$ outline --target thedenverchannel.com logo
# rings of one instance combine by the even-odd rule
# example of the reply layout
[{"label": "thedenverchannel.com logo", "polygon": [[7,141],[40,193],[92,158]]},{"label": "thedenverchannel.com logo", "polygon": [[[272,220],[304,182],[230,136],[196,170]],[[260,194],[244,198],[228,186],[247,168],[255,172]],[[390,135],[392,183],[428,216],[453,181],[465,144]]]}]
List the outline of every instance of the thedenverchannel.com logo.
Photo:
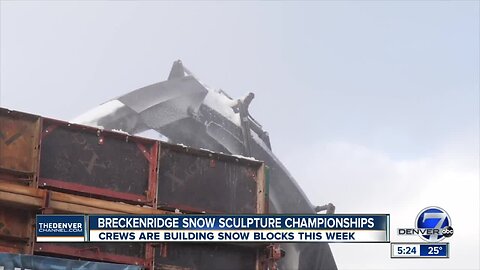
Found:
[{"label": "thedenverchannel.com logo", "polygon": [[417,235],[425,241],[430,242],[437,242],[449,237],[453,235],[454,231],[451,225],[451,219],[447,212],[443,208],[431,206],[421,210],[417,216],[415,223],[416,228],[398,228],[398,235]]}]

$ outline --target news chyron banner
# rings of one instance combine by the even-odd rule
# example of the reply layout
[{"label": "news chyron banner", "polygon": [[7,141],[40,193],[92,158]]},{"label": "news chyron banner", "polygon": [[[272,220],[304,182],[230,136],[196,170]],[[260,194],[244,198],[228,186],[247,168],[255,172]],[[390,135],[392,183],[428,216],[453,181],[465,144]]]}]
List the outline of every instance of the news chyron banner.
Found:
[{"label": "news chyron banner", "polygon": [[74,241],[87,242],[270,242],[321,242],[376,243],[389,242],[390,229],[390,218],[388,214],[356,215],[341,215],[334,215],[90,215],[86,216],[58,215],[37,215],[37,242],[70,242]]}]

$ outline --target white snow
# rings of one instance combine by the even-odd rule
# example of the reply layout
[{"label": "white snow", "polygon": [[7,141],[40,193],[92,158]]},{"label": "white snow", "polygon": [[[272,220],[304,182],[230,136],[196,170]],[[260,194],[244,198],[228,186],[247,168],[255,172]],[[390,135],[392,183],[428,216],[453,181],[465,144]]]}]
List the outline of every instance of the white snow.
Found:
[{"label": "white snow", "polygon": [[96,107],[79,116],[72,120],[70,121],[73,123],[84,124],[92,126],[100,127],[97,122],[99,118],[110,114],[114,114],[116,111],[125,106],[124,104],[117,100],[111,100]]},{"label": "white snow", "polygon": [[252,131],[251,132],[252,138],[268,153],[272,153],[272,152],[264,142],[258,135],[256,132]]},{"label": "white snow", "polygon": [[235,113],[232,108],[234,106],[237,104],[237,100],[232,100],[220,93],[216,91],[209,89],[204,85],[208,89],[208,93],[204,99],[203,103],[209,107],[215,110],[231,121],[235,124],[239,126],[241,125],[239,113]]},{"label": "white snow", "polygon": [[169,138],[157,131],[153,129],[149,129],[135,134],[135,136],[137,136],[155,140],[159,140],[164,142],[168,142],[169,140]]},{"label": "white snow", "polygon": [[232,156],[242,159],[245,159],[255,161],[260,161],[258,160],[253,157],[248,157],[236,154],[232,154]]},{"label": "white snow", "polygon": [[114,129],[110,130],[118,133],[126,134],[127,135],[131,135],[129,133],[120,129]]}]

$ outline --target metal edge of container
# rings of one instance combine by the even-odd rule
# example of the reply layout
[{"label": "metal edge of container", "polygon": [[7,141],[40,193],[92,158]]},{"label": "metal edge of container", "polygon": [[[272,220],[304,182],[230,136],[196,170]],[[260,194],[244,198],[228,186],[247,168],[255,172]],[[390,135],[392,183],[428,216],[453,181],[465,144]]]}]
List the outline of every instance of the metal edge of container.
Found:
[{"label": "metal edge of container", "polygon": [[[42,117],[38,115],[31,114],[8,109],[0,107],[0,117],[4,116],[2,117],[13,119],[18,119],[23,122],[28,122],[32,123],[32,128],[29,128],[31,132],[32,139],[31,144],[27,147],[32,147],[31,151],[30,164],[29,168],[23,170],[12,168],[0,168],[0,175],[2,176],[2,180],[7,181],[20,183],[24,184],[26,183],[31,186],[35,186],[36,184],[39,161],[40,133]],[[23,131],[16,134],[19,137],[23,135]],[[1,133],[0,139],[5,139]],[[9,140],[16,139],[13,137],[6,139]],[[30,152],[27,149],[26,152]]]}]

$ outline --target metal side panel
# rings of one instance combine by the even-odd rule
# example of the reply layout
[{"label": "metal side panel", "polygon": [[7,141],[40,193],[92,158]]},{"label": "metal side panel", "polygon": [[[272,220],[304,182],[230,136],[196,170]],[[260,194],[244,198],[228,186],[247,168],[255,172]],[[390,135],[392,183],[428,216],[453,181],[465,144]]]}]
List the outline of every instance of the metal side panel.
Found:
[{"label": "metal side panel", "polygon": [[34,179],[37,168],[38,160],[38,149],[40,129],[40,117],[28,114],[0,108],[0,174],[3,179],[24,180],[19,182],[31,183]]},{"label": "metal side panel", "polygon": [[33,228],[35,220],[35,215],[34,210],[15,208],[8,205],[2,204],[0,207],[0,252],[9,252],[26,253],[28,254],[32,252],[33,232]]},{"label": "metal side panel", "polygon": [[92,260],[105,262],[129,264],[134,265],[139,265],[147,267],[151,266],[152,250],[148,244],[142,243],[34,243],[34,254],[41,255],[89,260]]},{"label": "metal side panel", "polygon": [[15,239],[24,240],[30,239],[35,217],[35,213],[31,210],[27,209],[22,209],[10,207],[2,204],[0,207],[0,237]]},{"label": "metal side panel", "polygon": [[5,253],[0,253],[0,269],[23,269],[46,270],[71,270],[75,269],[90,270],[140,270],[144,268],[134,265],[117,264],[96,262],[80,260],[73,260],[62,258],[57,258],[45,256],[28,255]]},{"label": "metal side panel", "polygon": [[232,270],[255,270],[259,264],[257,249],[239,246],[213,243],[209,244],[177,243],[164,243],[155,248],[154,264],[154,268],[160,270],[174,269],[191,270],[223,270],[227,269]]},{"label": "metal side panel", "polygon": [[75,193],[107,199],[133,202],[143,204],[154,205],[156,196],[156,171],[158,159],[157,155],[158,147],[156,141],[129,136],[125,134],[105,131],[99,129],[77,125],[50,119],[44,119],[42,131],[40,169],[39,187],[51,188],[71,193]]},{"label": "metal side panel", "polygon": [[[265,178],[258,175],[259,169],[264,165],[260,162],[249,161],[238,158],[190,148],[162,143],[160,153],[158,185],[158,208],[164,208],[177,209],[194,212],[223,213],[254,213],[263,212],[265,206],[257,200],[264,201],[263,190]],[[263,194],[258,197],[258,193]]]}]

